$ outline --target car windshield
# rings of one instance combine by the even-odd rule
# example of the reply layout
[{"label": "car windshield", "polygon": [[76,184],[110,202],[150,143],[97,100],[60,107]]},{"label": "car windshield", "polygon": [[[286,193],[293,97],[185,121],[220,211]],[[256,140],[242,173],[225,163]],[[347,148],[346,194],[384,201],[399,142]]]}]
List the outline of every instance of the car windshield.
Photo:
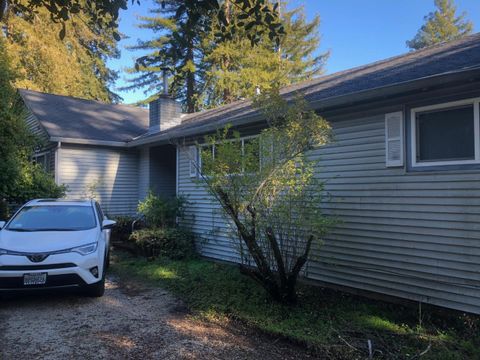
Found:
[{"label": "car windshield", "polygon": [[92,229],[96,226],[96,222],[94,212],[92,206],[68,205],[44,205],[40,206],[27,206],[21,209],[19,213],[12,219],[6,230],[15,231],[76,231]]}]

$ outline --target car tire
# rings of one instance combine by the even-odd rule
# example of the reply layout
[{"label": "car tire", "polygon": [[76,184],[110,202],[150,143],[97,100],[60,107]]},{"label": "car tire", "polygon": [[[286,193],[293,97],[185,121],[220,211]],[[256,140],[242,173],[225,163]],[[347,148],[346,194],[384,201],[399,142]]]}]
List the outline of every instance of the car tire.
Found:
[{"label": "car tire", "polygon": [[105,276],[103,276],[101,280],[99,282],[89,285],[86,286],[85,293],[88,297],[101,297],[104,295],[105,291]]}]

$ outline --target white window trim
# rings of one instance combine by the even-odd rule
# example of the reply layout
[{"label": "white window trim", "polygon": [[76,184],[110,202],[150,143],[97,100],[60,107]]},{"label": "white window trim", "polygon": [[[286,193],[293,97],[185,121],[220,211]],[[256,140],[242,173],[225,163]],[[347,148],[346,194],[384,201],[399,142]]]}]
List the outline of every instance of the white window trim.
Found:
[{"label": "white window trim", "polygon": [[[428,106],[420,107],[411,109],[410,122],[411,163],[413,167],[429,167],[434,166],[457,165],[480,164],[480,113],[479,109],[480,103],[480,98],[472,98],[463,100],[450,102]],[[469,160],[432,161],[426,162],[418,162],[417,159],[416,122],[416,114],[421,112],[446,109],[463,105],[473,105],[474,111],[474,149],[475,159]]]},{"label": "white window trim", "polygon": [[[198,157],[198,162],[200,173],[202,173],[202,155],[201,157],[202,152],[202,148],[208,147],[212,146],[211,144],[207,144],[203,143],[198,146],[198,151],[197,149]],[[247,136],[241,137],[237,139],[231,139],[234,141],[239,141],[241,142],[242,150],[242,156],[244,152],[244,144],[245,140],[254,139],[259,137],[259,135],[249,135],[251,136]],[[213,144],[213,154],[213,158],[215,158],[215,144]],[[261,166],[261,154],[258,155],[260,155],[259,166]],[[242,173],[246,172],[244,171],[246,170],[242,169]]]}]

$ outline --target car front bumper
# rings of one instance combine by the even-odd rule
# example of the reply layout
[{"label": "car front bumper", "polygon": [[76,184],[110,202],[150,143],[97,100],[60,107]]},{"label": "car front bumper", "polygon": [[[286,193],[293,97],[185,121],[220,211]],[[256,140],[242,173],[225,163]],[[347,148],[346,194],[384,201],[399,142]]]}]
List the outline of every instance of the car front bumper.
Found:
[{"label": "car front bumper", "polygon": [[[96,252],[85,256],[75,253],[58,254],[50,256],[40,263],[33,263],[25,256],[4,255],[0,256],[0,291],[54,288],[73,287],[80,287],[98,282],[101,278],[103,263],[99,261],[99,254]],[[24,274],[34,274],[36,273],[46,273],[46,283],[41,285],[24,285]],[[94,276],[90,270],[96,266],[98,269],[98,276]]]}]

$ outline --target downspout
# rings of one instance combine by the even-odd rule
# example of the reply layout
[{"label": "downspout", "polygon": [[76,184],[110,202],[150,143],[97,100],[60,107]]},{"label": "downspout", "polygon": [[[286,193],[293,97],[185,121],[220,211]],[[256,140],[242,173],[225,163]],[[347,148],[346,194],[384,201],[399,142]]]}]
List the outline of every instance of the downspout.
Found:
[{"label": "downspout", "polygon": [[59,173],[60,155],[61,143],[59,140],[57,143],[57,146],[55,150],[55,171],[54,169],[55,183],[58,185],[62,185],[59,183],[60,179]]}]

